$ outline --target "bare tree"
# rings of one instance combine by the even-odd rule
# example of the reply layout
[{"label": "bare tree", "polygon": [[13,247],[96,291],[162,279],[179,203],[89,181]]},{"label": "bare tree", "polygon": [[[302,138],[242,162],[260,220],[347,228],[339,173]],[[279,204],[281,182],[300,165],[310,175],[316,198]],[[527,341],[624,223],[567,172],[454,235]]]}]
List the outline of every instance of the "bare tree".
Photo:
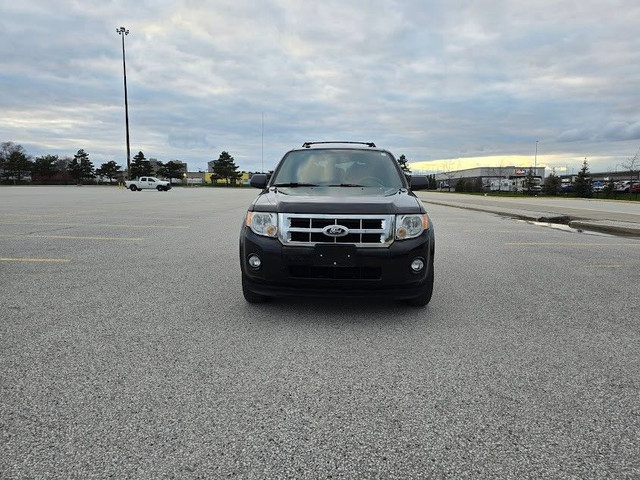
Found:
[{"label": "bare tree", "polygon": [[502,160],[499,165],[500,166],[493,167],[489,169],[489,173],[491,177],[489,181],[491,184],[491,178],[498,178],[498,192],[502,192],[502,181],[505,176],[506,178],[506,169],[504,165],[504,160]]},{"label": "bare tree", "polygon": [[630,176],[630,182],[629,191],[631,195],[631,193],[634,181],[634,176],[636,173],[640,182],[640,161],[639,157],[640,151],[640,147],[633,157],[629,157],[626,161],[621,164],[625,169],[629,170]]},{"label": "bare tree", "polygon": [[459,170],[459,162],[455,162],[452,160],[448,160],[444,163],[443,174],[447,180],[446,181],[447,186],[449,193],[451,190],[451,184],[454,179],[459,178],[460,174],[457,170]]}]

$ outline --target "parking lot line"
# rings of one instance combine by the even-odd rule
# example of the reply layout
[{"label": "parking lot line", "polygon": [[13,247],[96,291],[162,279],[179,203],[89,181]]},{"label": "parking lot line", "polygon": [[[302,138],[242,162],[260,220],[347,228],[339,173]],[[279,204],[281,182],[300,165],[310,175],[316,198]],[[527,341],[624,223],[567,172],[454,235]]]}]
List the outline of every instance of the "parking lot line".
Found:
[{"label": "parking lot line", "polygon": [[593,243],[571,242],[505,242],[504,245],[507,246],[586,246],[590,247],[593,246],[597,247],[608,246],[631,246],[640,247],[640,242],[636,243]]},{"label": "parking lot line", "polygon": [[5,225],[27,225],[50,226],[77,227],[87,227],[94,226],[124,228],[139,228],[162,229],[185,229],[189,228],[188,226],[170,225],[142,225],[120,224],[89,224],[53,222],[22,222],[0,221],[0,224]]},{"label": "parking lot line", "polygon": [[622,265],[620,264],[586,264],[585,267],[592,268],[622,268]]},{"label": "parking lot line", "polygon": [[15,234],[11,235],[6,235],[2,234],[0,237],[23,238],[42,238],[59,239],[92,240],[104,240],[111,241],[109,240],[120,241],[141,241],[145,238],[141,237],[111,237],[89,236],[76,236],[54,235],[40,235],[36,234],[18,235]]},{"label": "parking lot line", "polygon": [[0,261],[7,262],[25,262],[48,263],[68,263],[72,261],[69,259],[44,258],[18,258],[4,257],[0,257]]}]

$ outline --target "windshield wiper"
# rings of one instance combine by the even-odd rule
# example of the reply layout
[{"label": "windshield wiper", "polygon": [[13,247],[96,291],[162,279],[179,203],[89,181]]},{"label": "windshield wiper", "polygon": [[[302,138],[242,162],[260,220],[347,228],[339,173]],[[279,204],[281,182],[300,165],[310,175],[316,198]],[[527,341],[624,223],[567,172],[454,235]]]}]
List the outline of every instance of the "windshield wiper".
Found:
[{"label": "windshield wiper", "polygon": [[329,187],[364,187],[364,185],[348,183],[342,183],[340,184],[336,184],[326,185]]},{"label": "windshield wiper", "polygon": [[277,187],[315,187],[319,185],[309,183],[291,182],[287,183],[277,183],[272,186]]}]

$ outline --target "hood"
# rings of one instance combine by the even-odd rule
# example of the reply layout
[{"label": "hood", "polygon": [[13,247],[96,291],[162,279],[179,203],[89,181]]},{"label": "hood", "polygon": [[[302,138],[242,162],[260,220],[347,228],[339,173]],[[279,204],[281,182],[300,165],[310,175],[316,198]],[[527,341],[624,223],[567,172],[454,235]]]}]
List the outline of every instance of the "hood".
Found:
[{"label": "hood", "polygon": [[382,214],[425,213],[420,201],[410,191],[393,189],[382,190],[378,188],[358,187],[297,187],[293,188],[273,188],[259,195],[253,204],[253,210],[283,213],[352,214]]}]

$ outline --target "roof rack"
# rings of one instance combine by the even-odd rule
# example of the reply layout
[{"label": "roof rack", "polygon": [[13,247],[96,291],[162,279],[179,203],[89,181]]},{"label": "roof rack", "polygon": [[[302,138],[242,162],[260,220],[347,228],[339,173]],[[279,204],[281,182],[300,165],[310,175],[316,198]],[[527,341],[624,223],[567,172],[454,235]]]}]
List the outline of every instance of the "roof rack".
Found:
[{"label": "roof rack", "polygon": [[375,143],[371,142],[344,141],[321,141],[319,142],[304,142],[302,146],[304,148],[310,148],[312,144],[313,145],[320,144],[354,144],[365,145],[372,148],[376,148],[376,147]]}]

